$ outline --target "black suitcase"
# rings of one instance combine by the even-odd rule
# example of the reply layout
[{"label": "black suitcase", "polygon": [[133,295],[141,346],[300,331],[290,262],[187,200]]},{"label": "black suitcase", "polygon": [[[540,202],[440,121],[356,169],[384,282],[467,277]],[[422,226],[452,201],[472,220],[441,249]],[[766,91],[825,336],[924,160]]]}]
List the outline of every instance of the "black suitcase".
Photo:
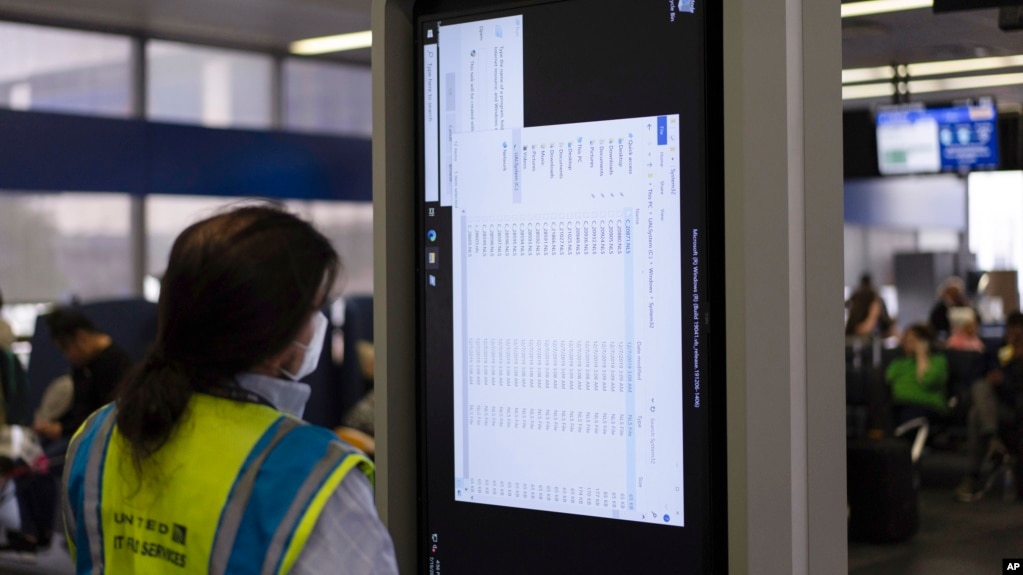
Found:
[{"label": "black suitcase", "polygon": [[914,480],[914,470],[909,442],[897,439],[866,440],[850,440],[847,450],[847,467],[849,515],[849,537],[854,540],[875,543],[891,543],[903,541],[915,534],[918,528],[918,495]]}]

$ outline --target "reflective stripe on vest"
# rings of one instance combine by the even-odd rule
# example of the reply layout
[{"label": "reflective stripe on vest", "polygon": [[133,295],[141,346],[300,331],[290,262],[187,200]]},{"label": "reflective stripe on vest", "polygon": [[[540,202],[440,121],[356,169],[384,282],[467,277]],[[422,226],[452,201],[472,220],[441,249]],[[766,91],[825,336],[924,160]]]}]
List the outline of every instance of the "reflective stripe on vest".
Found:
[{"label": "reflective stripe on vest", "polygon": [[[68,448],[63,480],[66,492],[65,523],[75,525],[76,536],[74,541],[69,541],[69,546],[75,561],[77,574],[103,572],[102,529],[100,516],[102,471],[101,466],[108,445],[109,433],[114,421],[109,405],[90,416],[73,438]],[[71,508],[79,511],[72,515]],[[99,537],[90,537],[91,532]]]},{"label": "reflective stripe on vest", "polygon": [[372,480],[373,466],[364,455],[339,442],[333,432],[305,424],[267,407],[197,394],[171,440],[144,465],[146,479],[140,483],[130,458],[130,449],[113,425],[117,413],[107,406],[85,425],[73,441],[66,473],[69,507],[64,514],[74,521],[78,572],[98,574],[105,572],[247,574],[287,574],[299,556],[322,510],[349,470],[357,466]]}]

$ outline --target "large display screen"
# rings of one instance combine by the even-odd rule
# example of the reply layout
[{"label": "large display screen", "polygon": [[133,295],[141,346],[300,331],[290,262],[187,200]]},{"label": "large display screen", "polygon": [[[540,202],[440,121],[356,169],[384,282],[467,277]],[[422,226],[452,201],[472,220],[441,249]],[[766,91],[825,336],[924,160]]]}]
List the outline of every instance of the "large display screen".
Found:
[{"label": "large display screen", "polygon": [[721,128],[716,105],[721,91],[709,69],[707,8],[697,2],[567,1],[492,5],[488,10],[465,8],[470,2],[417,4],[419,79],[421,296],[420,300],[422,567],[424,573],[553,573],[674,568],[703,572],[713,564],[712,540],[723,521],[724,476],[714,477],[712,418],[707,414],[723,375],[707,360],[714,350],[707,331],[715,265],[710,193],[721,182],[712,165],[721,158],[710,132]]},{"label": "large display screen", "polygon": [[997,117],[997,109],[992,99],[986,98],[951,106],[928,108],[921,104],[881,107],[876,114],[879,171],[884,175],[935,173],[943,171],[960,172],[998,168],[999,159]]}]

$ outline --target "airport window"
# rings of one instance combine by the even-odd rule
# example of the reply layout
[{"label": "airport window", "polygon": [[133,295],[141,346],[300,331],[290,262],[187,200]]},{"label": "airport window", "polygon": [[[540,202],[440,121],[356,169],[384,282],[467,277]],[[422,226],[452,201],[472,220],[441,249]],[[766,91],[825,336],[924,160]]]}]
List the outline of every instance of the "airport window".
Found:
[{"label": "airport window", "polygon": [[237,198],[210,196],[171,195],[149,195],[146,199],[146,242],[147,246],[146,273],[154,277],[161,277],[166,268],[171,248],[176,237],[191,224],[216,214],[244,200]]},{"label": "airport window", "polygon": [[266,129],[272,125],[272,59],[267,55],[161,41],[152,41],[147,44],[146,55],[149,74],[147,85],[147,113],[150,120],[198,124],[209,127]]},{"label": "airport window", "polygon": [[[284,203],[289,210],[310,221],[329,238],[341,256],[344,268],[341,287],[345,293],[372,293],[373,281],[372,205],[367,203],[317,201],[289,201]],[[146,216],[147,274],[153,278],[159,278],[165,271],[173,241],[188,225],[246,200],[236,198],[175,195],[152,195],[147,198]]]},{"label": "airport window", "polygon": [[172,245],[177,235],[189,225],[205,217],[213,214],[228,201],[224,198],[210,197],[149,195],[146,199],[145,221],[147,251],[146,262],[147,274],[159,278],[165,271]]},{"label": "airport window", "polygon": [[370,67],[334,64],[309,60],[289,59],[284,62],[284,128],[296,131],[325,133],[340,135],[369,137],[371,133],[371,74]]},{"label": "airport window", "polygon": [[130,197],[124,194],[106,193],[22,193],[0,192],[0,275],[5,301],[9,303],[25,303],[67,301],[76,298],[85,301],[132,296],[132,262],[130,232]]},{"label": "airport window", "polygon": [[[1001,172],[974,172],[969,175],[968,188],[970,243],[970,251],[976,254],[978,268],[985,271],[1004,270],[1023,270],[1023,172],[1019,171]],[[1023,280],[1019,287],[1023,291]]]},{"label": "airport window", "polygon": [[0,107],[22,110],[50,111],[92,115],[127,116],[131,114],[131,42],[127,37],[0,21],[0,103]]},{"label": "airport window", "polygon": [[341,257],[344,269],[341,288],[345,294],[373,294],[373,208],[370,202],[345,202],[313,201],[307,203],[307,217],[323,234],[329,238]]}]

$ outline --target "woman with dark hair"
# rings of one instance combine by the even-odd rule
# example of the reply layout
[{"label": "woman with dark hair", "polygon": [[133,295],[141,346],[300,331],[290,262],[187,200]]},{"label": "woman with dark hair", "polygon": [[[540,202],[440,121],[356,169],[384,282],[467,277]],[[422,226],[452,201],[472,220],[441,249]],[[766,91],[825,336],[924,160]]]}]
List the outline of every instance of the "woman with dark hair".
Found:
[{"label": "woman with dark hair", "polygon": [[877,336],[886,337],[891,333],[894,323],[889,316],[883,301],[876,291],[871,288],[856,291],[846,304],[848,311],[845,331],[846,337],[866,337]]},{"label": "woman with dark hair", "polygon": [[916,417],[948,413],[946,390],[948,375],[948,366],[946,357],[942,354],[933,352],[933,332],[926,324],[918,323],[908,327],[903,335],[901,344],[904,355],[892,361],[886,372],[886,379],[890,385],[893,403],[899,407],[899,421],[904,422]]},{"label": "woman with dark hair", "polygon": [[64,479],[66,502],[64,516],[78,573],[292,573],[396,573],[392,541],[376,515],[371,487],[373,463],[325,429],[305,424],[300,419],[311,390],[299,380],[315,370],[328,323],[321,311],[340,269],[339,258],[327,240],[307,223],[269,205],[238,208],[189,226],[175,241],[162,283],[156,344],[139,367],[124,382],[115,402],[97,411],[81,428],[70,445]]}]

